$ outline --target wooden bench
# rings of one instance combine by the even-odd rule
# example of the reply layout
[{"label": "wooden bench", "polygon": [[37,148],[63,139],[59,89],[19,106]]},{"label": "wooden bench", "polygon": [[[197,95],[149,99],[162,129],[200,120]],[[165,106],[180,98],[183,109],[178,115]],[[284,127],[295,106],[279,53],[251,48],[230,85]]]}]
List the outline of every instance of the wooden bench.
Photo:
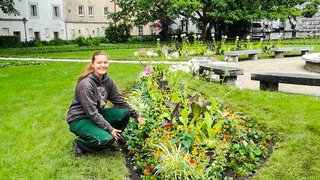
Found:
[{"label": "wooden bench", "polygon": [[224,53],[224,55],[231,58],[233,62],[238,62],[238,56],[241,55],[249,55],[249,60],[257,60],[258,58],[259,53],[261,53],[261,50],[240,50],[236,51],[229,51]]},{"label": "wooden bench", "polygon": [[239,75],[243,75],[244,74],[244,70],[242,69],[232,67],[222,66],[216,66],[212,64],[208,63],[200,63],[199,66],[199,73],[200,75],[204,74],[204,70],[205,72],[206,70],[214,73],[215,74],[219,75],[220,79],[220,82],[225,83],[232,84],[230,85],[235,85],[235,81],[237,80],[237,76]]},{"label": "wooden bench", "polygon": [[316,86],[320,86],[320,76],[316,75],[301,74],[281,73],[253,73],[255,74],[251,74],[251,80],[255,80],[260,81],[260,90],[277,91],[278,91],[278,84],[280,83],[293,84],[303,85]]},{"label": "wooden bench", "polygon": [[275,58],[284,58],[284,53],[287,52],[301,51],[301,55],[307,54],[307,53],[315,48],[312,47],[288,47],[284,48],[271,48],[270,51],[275,52]]}]

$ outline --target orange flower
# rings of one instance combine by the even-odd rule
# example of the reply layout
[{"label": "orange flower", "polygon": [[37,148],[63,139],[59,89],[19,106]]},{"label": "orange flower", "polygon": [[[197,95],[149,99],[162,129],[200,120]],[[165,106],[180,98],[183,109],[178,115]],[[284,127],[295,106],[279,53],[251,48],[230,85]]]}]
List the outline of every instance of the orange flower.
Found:
[{"label": "orange flower", "polygon": [[192,159],[191,158],[189,162],[192,164],[194,164],[196,162]]},{"label": "orange flower", "polygon": [[229,136],[228,135],[224,135],[224,139],[227,140],[229,139]]}]

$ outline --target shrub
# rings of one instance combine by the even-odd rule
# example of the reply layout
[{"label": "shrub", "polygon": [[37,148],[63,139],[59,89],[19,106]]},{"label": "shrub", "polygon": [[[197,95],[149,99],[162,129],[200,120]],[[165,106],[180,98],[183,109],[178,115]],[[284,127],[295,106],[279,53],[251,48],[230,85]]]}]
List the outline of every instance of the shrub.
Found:
[{"label": "shrub", "polygon": [[0,47],[3,48],[16,47],[20,46],[20,42],[19,37],[15,36],[0,36]]},{"label": "shrub", "polygon": [[106,27],[105,33],[107,42],[116,43],[120,43],[127,42],[130,36],[130,31],[132,28],[132,26],[130,25],[124,24],[120,24],[118,25],[110,25],[107,29]]},{"label": "shrub", "polygon": [[77,38],[76,41],[76,43],[80,46],[78,47],[89,46],[99,46],[100,44],[100,40],[98,38],[94,38],[88,37],[90,38],[85,38],[82,36],[81,36]]}]

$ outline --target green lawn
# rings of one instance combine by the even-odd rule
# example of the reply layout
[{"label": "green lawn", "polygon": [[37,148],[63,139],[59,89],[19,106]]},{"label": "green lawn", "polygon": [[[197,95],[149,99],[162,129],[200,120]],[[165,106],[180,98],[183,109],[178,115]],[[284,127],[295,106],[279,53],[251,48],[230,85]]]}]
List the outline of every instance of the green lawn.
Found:
[{"label": "green lawn", "polygon": [[[0,69],[0,84],[1,88],[0,99],[1,104],[0,108],[1,116],[0,120],[1,124],[0,129],[0,179],[113,179],[115,180],[122,179],[129,173],[125,165],[125,161],[120,152],[103,151],[91,156],[80,159],[75,157],[72,150],[71,141],[75,136],[69,132],[65,117],[73,96],[77,77],[85,65],[82,63],[50,63],[45,66],[34,66],[12,67]],[[120,89],[130,86],[130,82],[137,78],[141,69],[140,65],[127,65],[111,64],[110,69],[110,75],[118,84]]]},{"label": "green lawn", "polygon": [[[25,66],[4,68],[0,69],[0,84],[1,88],[0,99],[1,122],[0,133],[0,179],[124,179],[128,173],[122,155],[108,150],[97,153],[81,159],[75,157],[72,151],[71,142],[74,136],[68,129],[68,125],[64,120],[73,95],[77,77],[86,64],[80,63],[49,63],[45,66]],[[214,83],[210,83],[193,79],[189,76],[178,76],[206,96],[212,96],[220,98],[226,104],[231,106],[233,110],[243,112],[272,129],[276,135],[276,142],[274,151],[264,165],[253,179],[320,179],[320,125],[319,118],[320,110],[319,106],[320,101],[317,97],[280,93],[282,92],[269,92],[249,90],[242,90],[227,86]],[[111,64],[109,75],[114,78],[121,90],[127,87],[136,79],[141,69],[141,65],[121,64]]]}]

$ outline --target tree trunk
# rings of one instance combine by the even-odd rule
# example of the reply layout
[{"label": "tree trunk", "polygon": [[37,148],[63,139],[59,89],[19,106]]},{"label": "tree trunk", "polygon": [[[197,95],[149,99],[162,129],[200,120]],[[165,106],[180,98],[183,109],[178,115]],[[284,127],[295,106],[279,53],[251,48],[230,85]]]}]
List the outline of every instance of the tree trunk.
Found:
[{"label": "tree trunk", "polygon": [[207,32],[207,28],[208,22],[203,22],[202,26],[201,27],[201,38],[204,43],[206,40]]}]

